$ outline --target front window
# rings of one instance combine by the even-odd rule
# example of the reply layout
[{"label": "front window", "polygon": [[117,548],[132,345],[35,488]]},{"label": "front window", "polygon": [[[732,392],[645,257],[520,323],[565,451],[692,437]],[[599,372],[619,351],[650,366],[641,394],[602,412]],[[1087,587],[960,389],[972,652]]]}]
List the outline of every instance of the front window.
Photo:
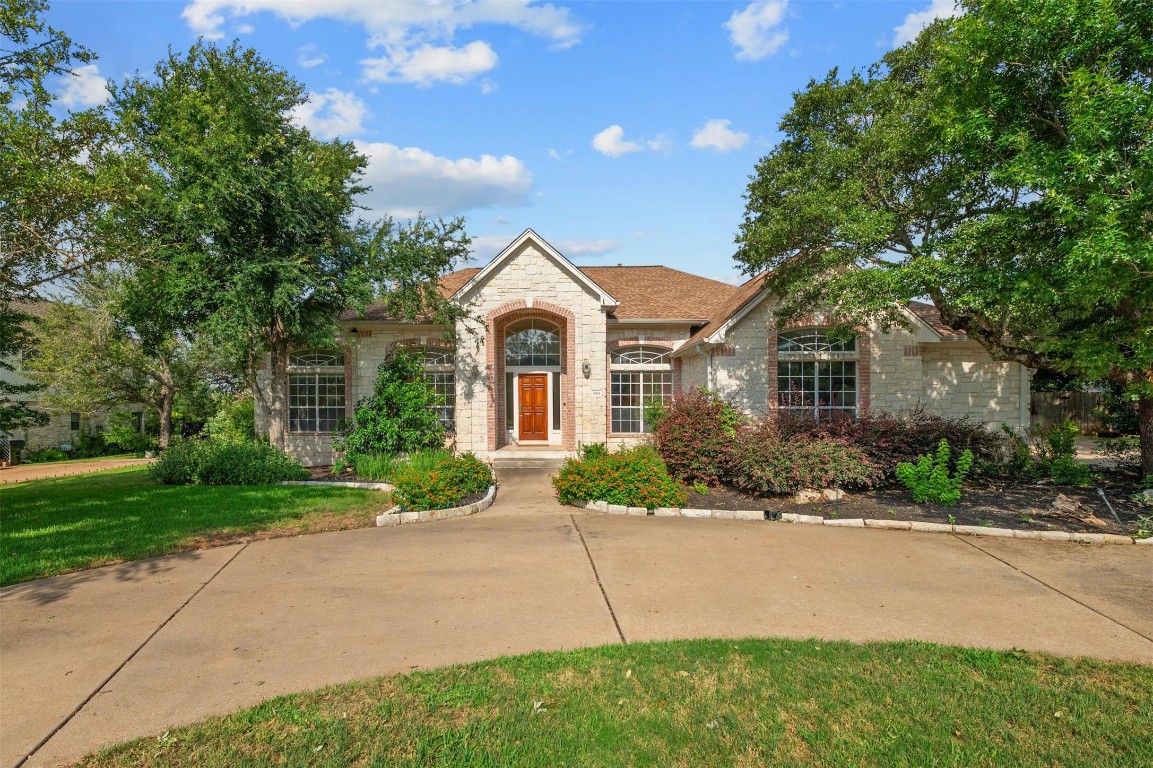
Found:
[{"label": "front window", "polygon": [[455,378],[455,356],[452,350],[433,348],[417,350],[424,369],[424,377],[430,388],[440,399],[440,404],[433,407],[446,431],[453,432],[455,427],[455,403],[456,399]]},{"label": "front window", "polygon": [[345,389],[344,358],[340,352],[318,351],[290,353],[288,366],[289,432],[331,432],[345,415]]},{"label": "front window", "polygon": [[833,337],[820,328],[781,333],[778,338],[777,404],[780,409],[811,412],[815,418],[824,418],[836,414],[855,415],[857,407],[857,349],[855,337],[843,338]]},{"label": "front window", "polygon": [[610,358],[610,410],[611,432],[620,434],[643,433],[652,429],[645,419],[645,406],[655,402],[665,403],[672,396],[672,375],[669,350],[641,345],[614,351]]}]

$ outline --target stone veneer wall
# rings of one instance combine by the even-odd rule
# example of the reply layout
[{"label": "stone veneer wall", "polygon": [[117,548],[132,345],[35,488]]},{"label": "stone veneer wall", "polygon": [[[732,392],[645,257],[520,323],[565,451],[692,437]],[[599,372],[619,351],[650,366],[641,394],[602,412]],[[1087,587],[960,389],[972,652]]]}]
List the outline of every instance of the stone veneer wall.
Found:
[{"label": "stone veneer wall", "polygon": [[[51,414],[49,423],[45,426],[14,430],[10,436],[12,439],[25,441],[24,452],[48,448],[58,449],[63,445],[75,445],[82,434],[95,434],[102,431],[110,414],[106,412],[99,412],[92,415],[81,415],[79,430],[71,430],[71,413]],[[34,402],[31,406],[44,410],[43,406]],[[145,410],[141,407],[134,410]]]},{"label": "stone veneer wall", "polygon": [[[899,412],[920,405],[945,415],[970,417],[995,429],[1003,423],[1020,430],[1029,427],[1029,371],[1018,364],[994,362],[979,343],[968,341],[919,342],[916,333],[898,328],[884,334],[872,327],[859,340],[858,385],[860,410]],[[709,350],[709,361],[702,354],[685,357],[682,370],[682,386],[706,386],[751,416],[764,415],[775,400],[776,368],[776,333],[772,319],[772,302],[767,299],[729,330],[726,345]]]},{"label": "stone veneer wall", "polygon": [[1028,428],[1030,421],[1029,404],[1030,372],[1017,363],[994,361],[977,342],[943,342],[939,344],[923,345],[922,358],[924,402],[935,411],[952,416],[968,416],[995,429],[1004,424],[1019,430]]},{"label": "stone veneer wall", "polygon": [[[604,442],[607,434],[604,413],[607,391],[607,371],[604,353],[606,338],[606,319],[597,297],[530,243],[526,243],[494,273],[484,285],[464,297],[472,313],[486,319],[486,326],[470,337],[467,327],[460,328],[462,339],[457,365],[457,445],[459,450],[471,450],[485,457],[507,441],[503,418],[498,419],[504,408],[503,364],[498,366],[495,357],[504,347],[494,336],[502,319],[514,313],[519,317],[538,316],[553,321],[571,312],[565,343],[573,345],[562,352],[562,424],[572,424],[571,432],[564,431],[564,450],[573,450],[581,442]],[[585,380],[581,369],[588,360],[591,375]]]}]

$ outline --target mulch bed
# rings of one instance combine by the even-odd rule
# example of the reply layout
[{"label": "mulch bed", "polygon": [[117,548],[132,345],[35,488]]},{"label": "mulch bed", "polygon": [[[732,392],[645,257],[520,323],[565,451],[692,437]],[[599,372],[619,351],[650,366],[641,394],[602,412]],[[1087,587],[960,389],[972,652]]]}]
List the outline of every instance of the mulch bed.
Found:
[{"label": "mulch bed", "polygon": [[[795,513],[842,519],[858,518],[947,523],[1015,529],[1132,534],[1140,508],[1131,498],[1139,491],[1136,475],[1107,470],[1099,483],[1126,528],[1121,528],[1098,493],[1097,485],[1088,487],[1058,486],[1046,481],[995,480],[965,483],[961,500],[956,507],[914,503],[902,487],[894,487],[848,493],[839,501],[824,500],[803,504],[795,503],[792,497],[754,497],[725,488],[713,488],[703,495],[691,491],[686,507],[695,509],[760,510]],[[1047,514],[1059,494],[1076,501],[1092,512],[1102,526]]]}]

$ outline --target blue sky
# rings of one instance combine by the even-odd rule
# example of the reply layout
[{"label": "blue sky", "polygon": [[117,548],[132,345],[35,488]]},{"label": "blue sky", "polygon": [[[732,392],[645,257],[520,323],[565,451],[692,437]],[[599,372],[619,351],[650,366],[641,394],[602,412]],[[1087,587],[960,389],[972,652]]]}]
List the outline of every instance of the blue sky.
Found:
[{"label": "blue sky", "polygon": [[415,2],[344,0],[187,0],[183,2],[56,1],[47,20],[98,54],[100,59],[57,87],[63,104],[79,108],[105,99],[104,79],[120,80],[137,71],[148,74],[169,49],[184,51],[200,36],[226,44],[235,38],[285,69],[307,86],[313,97],[296,117],[320,137],[353,140],[370,161],[366,181],[375,188],[362,202],[376,214],[465,216],[481,263],[530,226],[579,265],[662,264],[718,279],[740,280],[732,255],[748,177],[779,137],[776,128],[795,91],[834,68],[863,68],[935,18],[952,12],[952,0],[806,2],[771,0],[752,2],[523,2],[518,0]]}]

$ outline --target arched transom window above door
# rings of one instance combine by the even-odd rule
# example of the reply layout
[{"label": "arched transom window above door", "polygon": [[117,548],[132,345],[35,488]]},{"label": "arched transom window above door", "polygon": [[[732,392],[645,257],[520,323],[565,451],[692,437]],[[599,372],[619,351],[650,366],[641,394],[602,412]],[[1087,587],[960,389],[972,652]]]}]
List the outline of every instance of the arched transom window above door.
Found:
[{"label": "arched transom window above door", "polygon": [[532,367],[561,366],[561,345],[559,329],[554,324],[538,319],[529,319],[511,325],[506,332],[505,353],[505,366]]}]

